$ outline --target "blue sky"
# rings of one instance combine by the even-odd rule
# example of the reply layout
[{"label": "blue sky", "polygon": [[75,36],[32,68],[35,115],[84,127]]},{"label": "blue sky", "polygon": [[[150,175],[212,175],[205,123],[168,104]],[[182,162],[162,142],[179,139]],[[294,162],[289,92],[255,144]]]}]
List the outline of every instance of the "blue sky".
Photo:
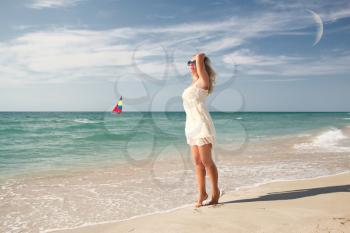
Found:
[{"label": "blue sky", "polygon": [[[2,0],[0,4],[0,111],[109,111],[120,96],[123,95],[125,111],[183,111],[181,96],[183,91],[192,81],[185,63],[196,53],[203,52],[209,56],[217,73],[216,86],[207,103],[210,111],[350,111],[350,51],[348,42],[350,33],[350,1],[280,1],[270,0],[240,1],[219,0],[215,1],[166,1],[157,0],[145,1],[121,0]],[[321,27],[313,13],[323,21],[323,35],[320,34]]]}]

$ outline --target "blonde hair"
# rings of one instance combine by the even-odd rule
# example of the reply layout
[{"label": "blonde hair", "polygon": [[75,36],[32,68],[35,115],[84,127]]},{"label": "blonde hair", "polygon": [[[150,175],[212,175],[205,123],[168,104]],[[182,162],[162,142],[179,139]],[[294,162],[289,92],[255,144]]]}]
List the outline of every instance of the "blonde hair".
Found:
[{"label": "blonde hair", "polygon": [[210,59],[206,56],[205,56],[204,60],[205,68],[209,77],[209,85],[208,92],[209,94],[213,92],[214,84],[215,86],[216,76],[217,76],[215,71],[213,67]]}]

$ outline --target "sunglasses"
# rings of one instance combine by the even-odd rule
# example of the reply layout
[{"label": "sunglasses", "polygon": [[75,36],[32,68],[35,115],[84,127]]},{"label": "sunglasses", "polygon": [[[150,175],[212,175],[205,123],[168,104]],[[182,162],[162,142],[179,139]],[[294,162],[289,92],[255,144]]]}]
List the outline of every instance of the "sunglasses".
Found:
[{"label": "sunglasses", "polygon": [[187,62],[187,65],[190,66],[191,64],[196,65],[196,60],[192,61],[191,60]]}]

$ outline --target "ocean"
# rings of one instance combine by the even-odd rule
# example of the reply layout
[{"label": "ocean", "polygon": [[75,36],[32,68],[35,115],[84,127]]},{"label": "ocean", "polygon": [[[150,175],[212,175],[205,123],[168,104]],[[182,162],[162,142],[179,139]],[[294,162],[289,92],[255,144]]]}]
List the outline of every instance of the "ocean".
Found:
[{"label": "ocean", "polygon": [[[56,229],[72,228],[91,224],[118,221],[192,205],[197,196],[195,176],[189,147],[186,143],[184,128],[186,116],[184,112],[124,112],[120,114],[108,112],[0,112],[0,191],[1,207],[0,224],[5,232],[49,232]],[[350,113],[344,112],[236,112],[232,113],[210,112],[217,132],[217,144],[213,149],[212,154],[219,171],[219,186],[227,192],[234,191],[242,187],[253,186],[272,181],[300,179],[337,174],[350,171]],[[207,176],[207,190],[210,194],[210,182]]]}]

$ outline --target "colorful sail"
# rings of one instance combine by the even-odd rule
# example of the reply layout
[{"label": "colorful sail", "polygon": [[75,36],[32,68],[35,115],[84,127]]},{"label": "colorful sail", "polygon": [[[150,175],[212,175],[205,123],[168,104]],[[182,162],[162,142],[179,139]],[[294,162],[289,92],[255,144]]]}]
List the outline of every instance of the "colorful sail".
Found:
[{"label": "colorful sail", "polygon": [[122,111],[123,102],[122,101],[122,96],[120,96],[120,98],[113,110],[112,112],[114,112],[121,113]]}]

